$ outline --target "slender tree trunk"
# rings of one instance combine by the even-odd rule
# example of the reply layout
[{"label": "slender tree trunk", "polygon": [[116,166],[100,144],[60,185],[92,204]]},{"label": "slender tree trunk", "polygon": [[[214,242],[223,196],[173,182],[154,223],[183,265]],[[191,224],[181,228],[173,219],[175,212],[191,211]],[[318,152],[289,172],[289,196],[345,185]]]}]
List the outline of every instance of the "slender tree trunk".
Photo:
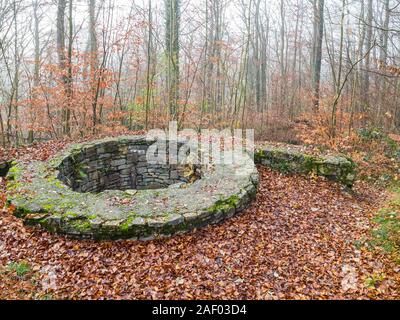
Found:
[{"label": "slender tree trunk", "polygon": [[148,32],[147,55],[147,59],[146,82],[146,88],[145,111],[145,129],[148,130],[149,124],[149,115],[150,105],[151,93],[152,79],[151,74],[152,52],[153,35],[152,16],[152,4],[151,0],[149,0],[148,23]]},{"label": "slender tree trunk", "polygon": [[14,25],[14,62],[15,66],[13,86],[14,90],[14,100],[13,102],[15,118],[15,141],[17,148],[19,145],[19,112],[18,108],[19,96],[19,74],[20,64],[18,36],[19,32],[18,31],[18,25],[17,16],[18,12],[17,10],[16,1],[13,2]]},{"label": "slender tree trunk", "polygon": [[99,62],[98,61],[98,49],[96,29],[96,0],[89,0],[89,21],[90,43],[90,73],[91,77],[92,111],[92,120],[93,130],[96,131],[97,119],[97,83]]},{"label": "slender tree trunk", "polygon": [[177,118],[179,97],[179,51],[180,47],[179,42],[180,14],[180,0],[165,0],[166,10],[166,42],[167,72],[168,100],[170,120],[176,120]]},{"label": "slender tree trunk", "polygon": [[[365,60],[364,84],[362,93],[364,108],[369,109],[370,101],[370,81],[371,59],[371,55],[372,54],[368,53]],[[373,0],[368,0],[367,7],[367,18],[366,33],[366,37],[365,46],[366,50],[372,46],[373,26],[372,28],[373,18]]]},{"label": "slender tree trunk", "polygon": [[69,82],[67,74],[66,76],[67,68],[67,62],[66,51],[65,36],[66,32],[65,27],[65,13],[67,5],[66,0],[58,0],[57,21],[57,48],[59,64],[60,72],[62,73],[61,78],[64,85],[65,94],[66,98],[65,106],[63,106],[62,115],[62,124],[63,128],[62,130],[63,134],[67,134],[67,125],[66,125],[69,112],[70,97],[69,94]]},{"label": "slender tree trunk", "polygon": [[336,137],[337,115],[337,108],[343,87],[342,83],[343,63],[343,56],[344,36],[345,10],[346,4],[346,0],[342,0],[342,7],[340,29],[340,35],[339,54],[338,69],[337,76],[337,80],[335,86],[335,97],[334,102],[332,107],[331,124],[331,136],[333,139]]},{"label": "slender tree trunk", "polygon": [[324,0],[314,0],[314,37],[313,52],[314,54],[312,64],[312,68],[313,72],[312,76],[313,90],[313,104],[314,112],[318,112],[320,104],[320,81],[321,75],[322,53],[322,47],[324,28]]},{"label": "slender tree trunk", "polygon": [[[388,50],[389,32],[388,32],[390,21],[390,0],[384,0],[384,20],[382,33],[381,38],[380,63],[385,70],[387,66]],[[387,86],[386,77],[380,77],[379,79],[380,97],[378,105],[378,111],[377,116],[378,120],[378,124],[382,124],[382,113],[385,111],[382,111],[386,104],[385,98],[388,93],[387,90]]]},{"label": "slender tree trunk", "polygon": [[280,105],[277,109],[281,111],[280,113],[281,115],[286,105],[286,72],[285,57],[286,43],[285,38],[286,32],[285,9],[285,0],[280,0],[280,43],[279,53],[280,75],[280,88],[279,93],[280,99]]},{"label": "slender tree trunk", "polygon": [[[32,97],[35,101],[37,96],[36,91],[39,87],[40,77],[40,61],[41,57],[40,52],[39,24],[39,18],[38,13],[39,5],[39,1],[35,0],[33,4],[34,28],[34,42],[35,50],[34,66],[33,87],[33,93]],[[28,143],[33,143],[34,139],[34,131],[31,127],[28,133]],[[31,110],[30,119],[30,125],[33,126],[34,124],[34,115],[33,110]]]}]

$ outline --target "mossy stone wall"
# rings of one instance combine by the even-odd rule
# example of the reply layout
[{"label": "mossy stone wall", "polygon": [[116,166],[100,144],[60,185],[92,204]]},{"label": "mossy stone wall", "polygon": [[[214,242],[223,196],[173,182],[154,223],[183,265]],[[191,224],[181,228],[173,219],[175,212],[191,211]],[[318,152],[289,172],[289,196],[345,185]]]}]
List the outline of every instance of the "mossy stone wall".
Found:
[{"label": "mossy stone wall", "polygon": [[112,153],[120,154],[119,148],[127,143],[137,147],[139,141],[144,141],[143,137],[134,136],[107,139],[69,147],[66,151],[46,161],[33,161],[29,163],[18,162],[11,169],[8,175],[7,189],[7,201],[15,207],[15,215],[21,218],[28,225],[39,225],[52,232],[77,238],[102,240],[129,239],[148,240],[172,235],[219,222],[241,212],[251,204],[255,197],[259,181],[259,175],[252,159],[245,152],[238,155],[234,164],[213,164],[201,167],[201,178],[185,183],[177,183],[161,189],[125,190],[106,190],[99,192],[77,192],[58,179],[65,160],[72,156],[81,164],[88,156],[87,151],[95,157],[93,148],[112,142],[119,146]]},{"label": "mossy stone wall", "polygon": [[196,171],[185,175],[186,164],[168,164],[169,154],[167,145],[165,150],[157,150],[157,156],[165,159],[167,163],[149,162],[146,155],[150,145],[154,144],[154,141],[149,142],[144,139],[138,140],[112,140],[99,143],[95,143],[78,147],[71,151],[69,155],[63,159],[61,163],[58,167],[59,173],[58,179],[77,192],[100,192],[105,190],[154,189],[165,188],[173,184],[180,183],[186,183],[195,178]]},{"label": "mossy stone wall", "polygon": [[327,178],[331,180],[337,181],[348,187],[352,187],[356,178],[356,165],[352,160],[340,155],[318,156],[305,153],[291,149],[289,146],[286,148],[282,146],[277,147],[273,146],[265,146],[255,151],[255,163],[261,165],[267,166],[275,170],[288,174],[308,174],[313,173]]}]

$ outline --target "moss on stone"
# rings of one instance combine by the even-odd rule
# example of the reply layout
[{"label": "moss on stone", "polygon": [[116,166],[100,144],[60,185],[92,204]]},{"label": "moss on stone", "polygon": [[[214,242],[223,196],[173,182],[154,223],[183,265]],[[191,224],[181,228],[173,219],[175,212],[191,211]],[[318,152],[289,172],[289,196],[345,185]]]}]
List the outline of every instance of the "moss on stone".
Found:
[{"label": "moss on stone", "polygon": [[7,181],[7,185],[6,185],[8,190],[10,191],[14,191],[22,188],[22,183],[18,182],[17,181],[12,179]]},{"label": "moss on stone", "polygon": [[86,233],[87,232],[91,230],[91,222],[86,219],[83,219],[79,220],[74,220],[70,223],[71,227],[72,227],[76,230],[80,232]]},{"label": "moss on stone", "polygon": [[133,221],[140,216],[138,214],[133,212],[134,213],[130,213],[128,217],[120,226],[121,231],[126,232],[128,232],[131,226]]},{"label": "moss on stone", "polygon": [[256,163],[269,166],[271,168],[285,174],[307,174],[312,173],[327,177],[332,180],[335,180],[349,187],[353,185],[356,175],[356,166],[353,161],[340,155],[330,156],[318,156],[302,153],[296,150],[294,152],[288,145],[288,148],[269,146],[255,151],[255,159]]},{"label": "moss on stone", "polygon": [[303,165],[302,163],[303,169],[304,171],[309,173],[310,172],[317,172],[318,168],[317,164],[315,163],[319,160],[314,157],[309,155],[304,155],[303,158]]},{"label": "moss on stone", "polygon": [[27,207],[23,205],[20,205],[16,207],[14,211],[14,214],[16,217],[23,218],[28,215],[32,213],[32,211],[27,208]]},{"label": "moss on stone", "polygon": [[65,218],[76,218],[80,216],[82,214],[75,212],[71,211],[67,211],[64,215]]},{"label": "moss on stone", "polygon": [[[97,193],[89,193],[76,192],[59,180],[60,171],[58,166],[65,164],[66,160],[72,153],[75,160],[82,163],[82,147],[74,147],[56,156],[49,161],[41,162],[34,161],[29,164],[17,163],[10,186],[17,189],[7,191],[7,197],[11,204],[15,205],[21,217],[35,224],[39,224],[49,231],[80,238],[107,239],[125,239],[138,238],[146,240],[161,235],[170,235],[189,230],[194,227],[200,227],[210,223],[218,222],[236,212],[239,205],[242,210],[252,201],[234,194],[258,180],[256,169],[253,162],[246,163],[242,171],[246,174],[238,176],[236,167],[218,165],[207,168],[201,179],[192,184],[188,184],[183,188],[169,188],[162,190],[138,190],[131,198],[122,190],[105,191]],[[208,193],[210,189],[216,189],[226,196],[215,203]],[[188,219],[184,215],[188,212],[192,212],[193,216]],[[29,180],[24,177],[24,172],[29,172]],[[103,142],[90,144],[98,147]],[[117,201],[126,199],[134,200],[135,201]],[[69,159],[66,166],[72,166]],[[150,220],[154,221],[153,225],[149,225]],[[116,142],[114,138],[108,141]],[[206,207],[211,207],[208,213]],[[253,191],[250,187],[248,193]]]},{"label": "moss on stone", "polygon": [[53,211],[55,209],[55,205],[53,204],[45,204],[47,205],[43,205],[43,208],[45,212],[49,212],[49,213]]},{"label": "moss on stone", "polygon": [[66,200],[62,201],[61,201],[59,205],[59,208],[63,210],[66,210],[74,208],[76,205],[76,203],[71,201],[72,202],[64,201]]},{"label": "moss on stone", "polygon": [[19,179],[22,174],[22,169],[16,162],[12,162],[7,176],[8,180],[15,180]]},{"label": "moss on stone", "polygon": [[240,200],[238,196],[236,195],[232,195],[232,196],[226,199],[222,200],[218,200],[214,205],[210,207],[207,211],[211,213],[226,212],[227,212],[232,209],[235,209],[238,205]]}]

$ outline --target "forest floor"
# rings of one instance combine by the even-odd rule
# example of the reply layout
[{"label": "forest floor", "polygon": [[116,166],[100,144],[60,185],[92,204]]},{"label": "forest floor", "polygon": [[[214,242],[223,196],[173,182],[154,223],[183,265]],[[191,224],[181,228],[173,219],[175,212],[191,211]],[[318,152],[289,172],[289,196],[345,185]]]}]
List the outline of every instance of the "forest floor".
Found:
[{"label": "forest floor", "polygon": [[[374,228],[373,218],[388,199],[389,194],[360,181],[352,192],[344,191],[336,184],[317,177],[287,176],[260,167],[261,182],[257,198],[251,207],[240,215],[215,226],[211,226],[172,238],[143,243],[126,241],[110,242],[78,241],[50,234],[37,228],[27,228],[9,212],[0,208],[0,299],[243,299],[400,299],[400,267],[389,254],[371,244],[371,235]],[[32,158],[41,158],[45,148],[40,150],[28,150]]]}]

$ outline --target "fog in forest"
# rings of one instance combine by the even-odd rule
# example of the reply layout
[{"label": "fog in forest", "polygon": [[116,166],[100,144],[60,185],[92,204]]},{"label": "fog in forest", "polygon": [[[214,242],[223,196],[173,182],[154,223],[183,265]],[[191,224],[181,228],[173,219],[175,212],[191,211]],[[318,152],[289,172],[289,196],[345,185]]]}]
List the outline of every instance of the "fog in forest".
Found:
[{"label": "fog in forest", "polygon": [[100,0],[74,1],[0,0],[0,143],[6,145],[114,130],[137,130],[164,127],[172,120],[177,121],[180,128],[255,128],[257,136],[285,141],[294,139],[293,127],[297,124],[312,122],[321,127],[327,139],[350,135],[357,129],[369,126],[396,133],[400,125],[399,95],[400,21],[400,2],[392,0],[271,0],[198,0],[132,1]]}]

